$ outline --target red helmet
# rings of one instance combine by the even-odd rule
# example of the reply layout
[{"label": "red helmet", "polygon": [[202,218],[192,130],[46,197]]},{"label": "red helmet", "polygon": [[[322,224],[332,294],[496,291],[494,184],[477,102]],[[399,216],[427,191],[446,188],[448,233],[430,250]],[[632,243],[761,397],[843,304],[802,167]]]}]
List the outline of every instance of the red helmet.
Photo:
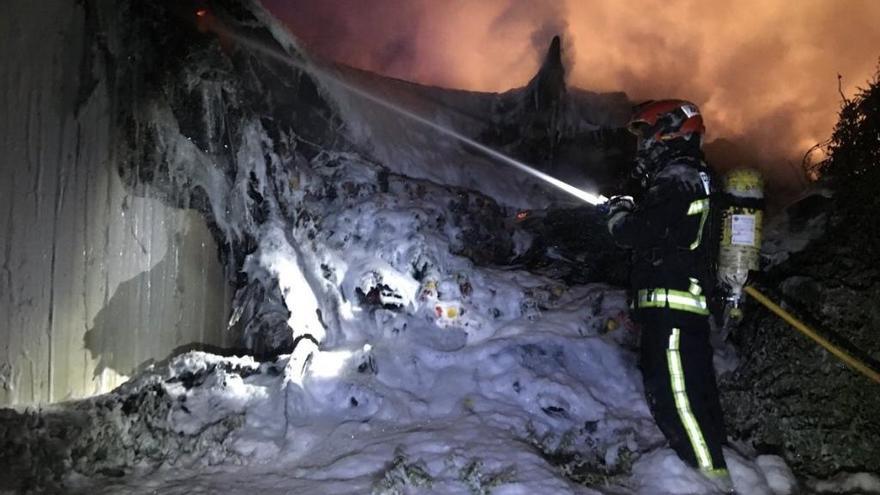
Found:
[{"label": "red helmet", "polygon": [[648,101],[637,106],[627,126],[629,131],[639,137],[651,141],[665,141],[682,137],[689,137],[693,134],[702,135],[705,131],[702,117],[698,107],[690,101],[670,99],[670,100]]}]

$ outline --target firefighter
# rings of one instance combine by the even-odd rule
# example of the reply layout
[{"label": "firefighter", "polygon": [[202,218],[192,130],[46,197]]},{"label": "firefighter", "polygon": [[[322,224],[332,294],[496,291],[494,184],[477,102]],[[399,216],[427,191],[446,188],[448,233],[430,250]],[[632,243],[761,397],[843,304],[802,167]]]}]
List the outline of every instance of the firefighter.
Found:
[{"label": "firefighter", "polygon": [[698,107],[691,102],[680,100],[649,101],[637,107],[627,129],[638,137],[636,165],[633,172],[640,185],[635,203],[631,197],[614,197],[609,203],[607,227],[618,245],[633,250],[631,283],[634,317],[641,327],[641,362],[646,398],[656,422],[680,458],[700,471],[724,492],[732,493],[732,484],[722,453],[722,445],[726,437],[713,366],[707,293],[714,285],[711,268],[710,203],[712,174],[704,161],[701,147],[705,127]]}]

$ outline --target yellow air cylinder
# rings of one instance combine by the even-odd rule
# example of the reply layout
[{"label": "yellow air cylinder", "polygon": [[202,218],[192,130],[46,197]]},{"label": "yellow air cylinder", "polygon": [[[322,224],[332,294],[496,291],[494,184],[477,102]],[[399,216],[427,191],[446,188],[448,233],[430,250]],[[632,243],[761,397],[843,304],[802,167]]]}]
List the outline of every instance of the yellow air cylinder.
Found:
[{"label": "yellow air cylinder", "polygon": [[728,200],[722,213],[722,223],[723,227],[718,266],[718,279],[725,291],[731,318],[741,317],[740,303],[743,297],[743,290],[751,270],[758,270],[762,235],[763,205],[763,181],[760,173],[752,169],[739,169],[729,172],[725,178],[725,190]]}]

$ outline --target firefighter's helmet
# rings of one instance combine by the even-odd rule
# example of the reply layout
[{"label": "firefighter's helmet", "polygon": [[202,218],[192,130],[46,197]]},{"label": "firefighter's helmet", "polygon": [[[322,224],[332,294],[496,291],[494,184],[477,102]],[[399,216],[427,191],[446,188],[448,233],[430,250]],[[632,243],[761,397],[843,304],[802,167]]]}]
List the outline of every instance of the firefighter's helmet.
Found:
[{"label": "firefighter's helmet", "polygon": [[649,142],[661,142],[679,138],[685,138],[689,139],[695,135],[699,138],[706,131],[699,108],[693,103],[685,100],[670,99],[668,100],[648,101],[637,106],[627,126],[628,130],[643,140]]}]

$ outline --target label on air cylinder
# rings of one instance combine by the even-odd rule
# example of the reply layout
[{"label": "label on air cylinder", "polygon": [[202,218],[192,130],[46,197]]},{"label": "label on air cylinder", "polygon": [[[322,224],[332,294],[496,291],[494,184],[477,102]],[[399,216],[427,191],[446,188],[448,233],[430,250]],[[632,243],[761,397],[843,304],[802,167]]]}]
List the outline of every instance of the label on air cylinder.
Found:
[{"label": "label on air cylinder", "polygon": [[756,246],[755,224],[756,226],[755,215],[747,214],[735,214],[731,216],[731,244],[735,245],[752,246]]}]

